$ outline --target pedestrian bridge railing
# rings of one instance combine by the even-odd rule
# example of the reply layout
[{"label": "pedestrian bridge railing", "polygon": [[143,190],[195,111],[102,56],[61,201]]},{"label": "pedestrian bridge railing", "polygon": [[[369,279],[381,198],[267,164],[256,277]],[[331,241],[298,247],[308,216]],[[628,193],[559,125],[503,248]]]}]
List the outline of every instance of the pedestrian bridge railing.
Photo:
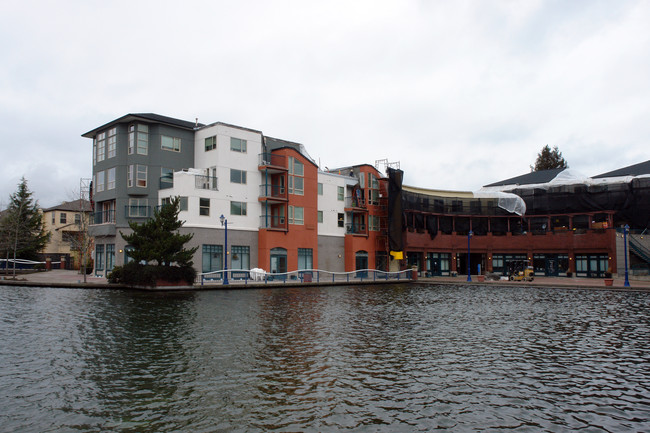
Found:
[{"label": "pedestrian bridge railing", "polygon": [[330,283],[351,282],[386,281],[390,280],[399,281],[407,281],[412,279],[412,270],[405,270],[397,272],[390,272],[373,269],[369,269],[357,270],[349,272],[334,272],[314,269],[300,270],[283,273],[269,273],[259,269],[245,270],[230,270],[224,271],[224,270],[202,273],[197,276],[196,283],[201,285],[210,284],[224,284],[224,276],[227,276],[229,283],[239,284],[258,283],[268,284],[277,283]]}]

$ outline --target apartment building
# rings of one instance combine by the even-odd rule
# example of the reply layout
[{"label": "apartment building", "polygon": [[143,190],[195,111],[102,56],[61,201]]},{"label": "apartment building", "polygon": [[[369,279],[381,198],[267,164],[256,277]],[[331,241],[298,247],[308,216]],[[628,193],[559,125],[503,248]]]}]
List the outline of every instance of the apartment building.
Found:
[{"label": "apartment building", "polygon": [[64,202],[52,207],[48,208],[42,210],[43,216],[44,230],[50,233],[50,240],[42,252],[43,256],[59,262],[63,257],[66,263],[66,267],[73,269],[79,269],[81,260],[80,249],[85,245],[83,237],[83,231],[88,225],[91,210],[89,201],[79,199],[71,201]]}]

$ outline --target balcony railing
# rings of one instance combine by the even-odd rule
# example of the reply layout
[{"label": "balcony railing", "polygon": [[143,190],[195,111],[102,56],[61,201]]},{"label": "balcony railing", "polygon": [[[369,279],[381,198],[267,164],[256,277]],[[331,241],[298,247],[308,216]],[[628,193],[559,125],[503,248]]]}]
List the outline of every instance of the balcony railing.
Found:
[{"label": "balcony railing", "polygon": [[260,193],[259,194],[260,198],[274,199],[285,200],[287,199],[287,191],[285,187],[281,185],[263,184],[259,188]]},{"label": "balcony railing", "polygon": [[265,166],[276,167],[278,168],[287,169],[287,160],[286,156],[272,153],[270,152],[267,152],[259,154],[259,163],[258,163],[260,167]]},{"label": "balcony railing", "polygon": [[108,210],[106,211],[100,211],[92,213],[90,221],[91,225],[97,225],[102,224],[115,223],[115,210]]},{"label": "balcony railing", "polygon": [[345,197],[345,207],[348,208],[356,208],[365,209],[366,207],[366,203],[364,198],[357,197],[353,196],[347,196],[349,197]]},{"label": "balcony railing", "polygon": [[133,206],[125,205],[125,214],[127,218],[147,218],[151,216],[151,206]]},{"label": "balcony railing", "polygon": [[214,176],[200,175],[195,175],[195,189],[202,189],[209,190],[218,191],[218,178]]},{"label": "balcony railing", "polygon": [[359,235],[367,235],[368,231],[367,230],[367,224],[347,223],[346,226],[346,233],[348,234]]},{"label": "balcony railing", "polygon": [[260,228],[265,229],[287,230],[287,219],[283,216],[261,215],[260,220]]}]

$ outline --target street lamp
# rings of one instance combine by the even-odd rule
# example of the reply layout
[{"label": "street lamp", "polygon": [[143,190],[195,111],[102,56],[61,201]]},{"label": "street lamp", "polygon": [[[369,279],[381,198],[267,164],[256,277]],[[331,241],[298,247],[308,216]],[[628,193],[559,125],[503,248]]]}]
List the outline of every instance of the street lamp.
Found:
[{"label": "street lamp", "polygon": [[229,284],[228,277],[228,264],[227,260],[228,254],[228,243],[227,239],[228,229],[228,222],[224,215],[222,214],[219,219],[220,219],[221,225],[225,227],[225,239],[224,268],[224,275],[223,282],[224,286]]},{"label": "street lamp", "polygon": [[467,281],[469,282],[473,281],[471,280],[470,267],[470,240],[473,235],[473,231],[470,230],[468,233],[468,249],[467,268]]},{"label": "street lamp", "polygon": [[630,285],[628,277],[628,254],[627,235],[629,231],[630,227],[627,223],[624,227],[624,247],[625,269],[625,276],[624,287],[630,287]]}]

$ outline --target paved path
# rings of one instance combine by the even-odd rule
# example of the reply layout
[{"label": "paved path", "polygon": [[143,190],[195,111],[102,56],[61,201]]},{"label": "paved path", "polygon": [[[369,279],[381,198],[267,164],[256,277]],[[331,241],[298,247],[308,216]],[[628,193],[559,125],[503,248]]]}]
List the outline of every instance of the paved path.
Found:
[{"label": "paved path", "polygon": [[[104,277],[96,277],[88,275],[84,284],[82,275],[76,271],[62,270],[54,270],[46,272],[40,272],[16,276],[21,284],[51,285],[58,287],[110,287]],[[477,276],[472,276],[472,284],[479,285],[524,286],[559,288],[582,288],[605,289],[604,279],[586,278],[546,277],[535,277],[534,282],[488,281],[478,283]],[[624,287],[624,279],[615,277],[612,289],[623,290],[640,290],[650,292],[650,279],[629,279],[630,287]],[[420,278],[420,282],[435,284],[468,284],[466,275],[454,277],[442,277]],[[218,289],[226,287],[218,284],[208,285],[202,288],[213,288]],[[0,285],[13,283],[7,276],[4,281],[0,280]],[[245,282],[231,281],[232,286],[242,286]],[[326,281],[317,285],[329,285]],[[249,281],[248,285],[252,287],[259,285],[254,285]],[[293,286],[301,283],[286,283]],[[283,284],[273,283],[274,287]],[[351,281],[350,285],[358,282]],[[372,283],[366,280],[365,283]],[[4,277],[0,274],[0,279]]]}]

